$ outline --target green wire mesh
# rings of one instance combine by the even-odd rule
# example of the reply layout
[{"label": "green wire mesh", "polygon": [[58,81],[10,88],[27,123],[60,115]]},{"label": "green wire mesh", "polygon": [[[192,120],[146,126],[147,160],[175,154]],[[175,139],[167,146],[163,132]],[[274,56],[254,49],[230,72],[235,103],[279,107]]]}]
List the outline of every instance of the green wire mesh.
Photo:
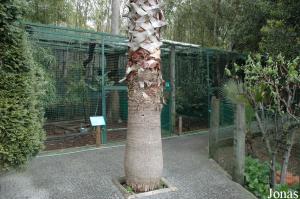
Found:
[{"label": "green wire mesh", "polygon": [[[52,62],[45,61],[44,54],[36,57],[46,70],[55,88],[54,96],[45,108],[47,120],[45,126],[48,137],[47,141],[57,144],[47,145],[48,148],[61,148],[94,143],[92,129],[89,124],[89,117],[95,115],[104,115],[108,124],[103,130],[102,142],[120,141],[125,139],[128,113],[127,88],[125,84],[117,82],[124,77],[127,60],[127,38],[125,37],[90,31],[38,24],[26,23],[24,26],[33,45],[46,51],[47,56],[52,57]],[[221,86],[224,73],[224,68],[243,56],[237,53],[205,48],[195,45],[169,41],[165,41],[161,49],[163,78],[166,82],[165,94],[166,102],[163,107],[161,116],[162,136],[169,136],[175,132],[170,132],[171,126],[171,116],[170,109],[172,101],[170,95],[172,88],[170,88],[170,52],[171,46],[175,46],[175,67],[176,75],[175,79],[176,91],[176,106],[177,118],[182,116],[184,132],[197,131],[208,128],[210,103],[211,96],[216,94],[213,88]],[[232,120],[227,116],[232,114],[225,104],[223,108],[224,123],[226,123],[225,119]],[[176,121],[176,131],[178,131],[178,121]],[[66,141],[60,143],[61,137]]]}]

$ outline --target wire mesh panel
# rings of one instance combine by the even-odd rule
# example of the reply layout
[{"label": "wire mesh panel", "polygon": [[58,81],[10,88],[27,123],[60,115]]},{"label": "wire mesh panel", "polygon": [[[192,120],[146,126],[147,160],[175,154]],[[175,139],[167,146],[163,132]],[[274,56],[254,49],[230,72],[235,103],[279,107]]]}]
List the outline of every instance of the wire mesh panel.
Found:
[{"label": "wire mesh panel", "polygon": [[217,147],[215,159],[221,167],[231,175],[233,175],[234,165],[234,135],[235,127],[234,120],[235,110],[235,106],[225,101],[227,100],[221,100],[220,103],[220,111],[219,115],[220,119],[219,124]]},{"label": "wire mesh panel", "polygon": [[208,94],[207,69],[205,59],[199,50],[184,51],[176,53],[176,99],[177,113],[182,117],[183,125],[183,131],[190,131],[203,129],[207,128],[207,119],[208,107],[207,98]]},{"label": "wire mesh panel", "polygon": [[[46,149],[54,149],[86,145],[95,143],[94,129],[90,125],[89,116],[103,115],[107,123],[102,132],[102,142],[104,143],[124,140],[126,138],[128,110],[127,87],[125,83],[118,83],[125,75],[127,60],[127,38],[98,32],[37,24],[26,24],[25,26],[34,47],[38,49],[34,54],[36,61],[46,70],[50,88],[45,110],[47,119],[45,126],[47,132]],[[233,61],[238,54],[204,48],[195,45],[169,41],[164,41],[161,51],[163,80],[165,80],[164,95],[164,103],[161,115],[162,136],[169,136],[173,133],[171,130],[174,124],[171,119],[171,107],[174,102],[170,94],[175,90],[171,86],[171,67],[175,67],[176,107],[177,118],[175,131],[179,131],[178,118],[182,118],[184,132],[196,131],[208,128],[209,106],[208,102],[213,92],[211,86],[217,87],[221,85],[220,78],[226,64]],[[175,58],[173,66],[170,54],[172,45],[175,49]]]},{"label": "wire mesh panel", "polygon": [[[50,80],[49,84],[53,84],[54,89],[52,98],[45,106],[45,112],[46,120],[45,127],[47,134],[46,149],[56,149],[95,144],[95,135],[94,130],[90,125],[89,116],[102,115],[106,107],[105,101],[107,94],[104,89],[107,86],[113,85],[116,81],[116,75],[107,72],[103,70],[106,64],[116,65],[115,71],[118,71],[118,66],[123,67],[125,58],[123,53],[126,48],[125,39],[117,36],[113,37],[106,34],[80,30],[74,30],[66,28],[33,24],[27,24],[26,29],[32,42],[35,47],[48,53],[43,54],[39,53],[35,53],[35,58],[45,69]],[[109,41],[104,46],[104,36],[111,42],[118,43],[118,47],[111,47]],[[45,56],[51,57],[52,62],[45,62]],[[121,116],[126,121],[127,114],[122,112]],[[126,93],[122,92],[121,95],[126,99]],[[120,139],[120,136],[114,136],[113,139]],[[112,125],[108,120],[108,128]]]},{"label": "wire mesh panel", "polygon": [[[195,48],[186,48],[176,52],[176,100],[177,114],[182,117],[182,127],[183,132],[187,132],[203,130],[208,130],[209,118],[210,100],[212,95],[219,96],[219,91],[224,81],[224,71],[226,66],[230,66],[238,59],[242,58],[243,55],[236,53],[228,52],[212,49],[208,49],[200,47]],[[233,121],[232,113],[227,104],[222,104],[222,122],[226,122],[225,120]]]},{"label": "wire mesh panel", "polygon": [[[125,83],[118,83],[125,75],[127,60],[127,42],[125,37],[114,36],[104,33],[98,33],[90,31],[64,28],[65,27],[48,26],[37,24],[26,24],[25,27],[28,33],[33,46],[39,49],[34,54],[35,59],[46,71],[49,81],[52,85],[51,99],[47,100],[47,104],[45,104],[45,114],[46,118],[45,129],[47,133],[46,148],[47,150],[95,144],[95,134],[89,120],[89,116],[102,115],[105,117],[107,125],[103,128],[102,135],[102,143],[120,141],[126,138],[128,110],[127,87]],[[162,112],[162,135],[166,136],[170,135],[169,107],[167,102],[164,106]],[[164,66],[168,66],[168,60],[164,59]],[[168,74],[167,67],[164,71],[164,76]]]},{"label": "wire mesh panel", "polygon": [[127,93],[127,87],[125,83],[118,83],[125,75],[126,66],[127,62],[127,49],[125,40],[123,41],[111,41],[109,37],[104,37],[104,55],[106,61],[104,67],[104,73],[109,80],[104,83],[103,92],[105,93],[102,100],[105,102],[105,106],[102,110],[102,115],[104,115],[106,119],[107,123],[106,130],[107,138],[104,138],[105,142],[118,141],[126,139],[127,123],[128,106]]},{"label": "wire mesh panel", "polygon": [[[236,180],[236,171],[238,163],[243,165],[242,169],[244,169],[242,176],[242,180],[246,176],[244,184],[249,187],[250,180],[249,176],[255,167],[264,168],[263,175],[267,180],[263,182],[265,187],[270,187],[270,183],[272,178],[271,163],[273,160],[275,163],[276,184],[280,184],[280,179],[284,161],[288,152],[288,147],[291,146],[290,156],[288,156],[286,182],[290,188],[297,189],[299,190],[300,186],[299,182],[300,178],[299,168],[300,160],[300,136],[299,129],[293,129],[296,135],[292,138],[282,133],[280,139],[280,124],[275,128],[274,113],[266,112],[262,113],[268,118],[263,123],[268,134],[264,137],[258,123],[253,115],[254,113],[244,104],[245,110],[239,116],[238,113],[237,104],[231,104],[226,100],[221,98],[217,101],[218,106],[212,105],[214,111],[211,117],[212,123],[209,136],[210,140],[209,146],[212,158],[230,175]],[[274,157],[269,154],[266,142],[268,139],[270,146],[273,151]],[[241,118],[242,114],[244,118],[242,121]],[[241,139],[241,134],[243,135],[243,139]],[[240,156],[237,154],[243,154]]]}]

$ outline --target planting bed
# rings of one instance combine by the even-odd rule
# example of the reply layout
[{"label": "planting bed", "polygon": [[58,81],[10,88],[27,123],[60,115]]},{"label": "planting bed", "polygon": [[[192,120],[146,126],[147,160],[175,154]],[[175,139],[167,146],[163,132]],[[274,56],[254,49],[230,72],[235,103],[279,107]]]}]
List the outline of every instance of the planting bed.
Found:
[{"label": "planting bed", "polygon": [[130,187],[126,185],[125,178],[126,177],[120,177],[122,178],[114,179],[113,178],[113,182],[121,192],[125,199],[140,198],[148,196],[156,195],[157,194],[175,191],[177,190],[177,188],[171,185],[165,178],[161,178],[161,186],[157,189],[152,191],[139,193],[135,193]]},{"label": "planting bed", "polygon": [[[221,166],[223,168],[230,174],[232,174],[233,166],[232,164],[233,160],[233,143],[228,141],[229,145],[223,146],[220,147],[217,153],[217,161]],[[256,158],[260,159],[262,161],[270,161],[267,152],[267,150],[263,141],[262,142],[262,137],[254,137],[252,141],[252,147],[253,151],[252,152],[248,146],[247,149],[247,154],[251,155]],[[294,175],[300,176],[300,143],[297,139],[297,141],[293,146],[289,163],[288,171],[292,173]],[[280,161],[280,157],[282,157],[282,152],[277,156],[277,161]]]}]

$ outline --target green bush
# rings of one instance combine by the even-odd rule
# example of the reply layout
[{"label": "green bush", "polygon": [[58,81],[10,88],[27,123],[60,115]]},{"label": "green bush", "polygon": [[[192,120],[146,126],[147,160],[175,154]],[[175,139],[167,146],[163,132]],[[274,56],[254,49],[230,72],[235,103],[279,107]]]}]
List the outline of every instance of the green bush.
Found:
[{"label": "green bush", "polygon": [[41,88],[44,83],[44,72],[34,63],[29,45],[27,42],[25,33],[19,26],[18,21],[21,19],[24,5],[18,0],[2,0],[0,6],[0,172],[8,170],[12,168],[16,168],[26,163],[29,158],[37,154],[42,147],[42,143],[44,138],[43,123],[43,112],[41,100],[44,92]]},{"label": "green bush", "polygon": [[259,160],[251,158],[252,157],[247,157],[246,160],[245,174],[246,182],[246,186],[249,191],[250,191],[259,198],[264,199],[268,197],[270,187],[269,184],[269,179],[270,171],[269,167],[267,163],[261,163]]},{"label": "green bush", "polygon": [[[260,199],[266,199],[269,197],[270,193],[270,185],[269,181],[270,175],[270,167],[267,162],[261,162],[257,159],[255,159],[251,157],[247,157],[246,159],[245,174],[246,181],[245,182],[246,188],[254,194],[254,195]],[[299,185],[289,186],[285,184],[284,185],[280,184],[279,184],[275,187],[275,191],[288,193],[288,191],[293,192],[299,189]],[[280,165],[276,163],[276,170],[281,170]]]}]

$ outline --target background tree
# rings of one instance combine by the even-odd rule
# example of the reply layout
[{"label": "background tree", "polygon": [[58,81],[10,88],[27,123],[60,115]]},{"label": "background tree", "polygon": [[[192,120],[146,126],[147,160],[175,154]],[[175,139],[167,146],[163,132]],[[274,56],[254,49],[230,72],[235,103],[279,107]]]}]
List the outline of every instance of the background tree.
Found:
[{"label": "background tree", "polygon": [[[112,0],[111,9],[112,13],[111,18],[111,33],[114,35],[119,35],[120,33],[120,0]],[[121,122],[120,115],[120,99],[119,92],[117,91],[112,91],[111,94],[111,105],[108,110],[109,111],[108,116],[110,116],[113,122]],[[112,66],[111,69],[111,78],[115,80],[115,83],[117,83],[119,78],[117,73],[118,69],[119,65],[118,67],[119,55],[117,54],[113,54],[107,57],[107,67]]]},{"label": "background tree", "polygon": [[33,22],[37,22],[45,24],[54,24],[58,25],[63,24],[69,24],[72,22],[71,18],[73,10],[72,6],[71,1],[67,0],[29,0],[28,3],[27,9],[25,13],[25,18]]},{"label": "background tree", "polygon": [[[90,1],[82,0],[41,0],[29,0],[28,2],[29,6],[25,16],[28,21],[45,24],[52,24],[79,28],[92,29],[103,32],[111,32],[110,26],[111,27],[110,21],[111,13],[111,0],[88,0]],[[125,1],[126,0],[121,0],[121,3]]]},{"label": "background tree", "polygon": [[[249,1],[226,1],[214,0],[210,1],[198,0],[188,0],[184,3],[177,1],[167,1],[167,17],[171,25],[167,29],[166,33],[167,37],[173,40],[181,41],[199,44],[203,46],[218,47],[229,49],[233,49],[234,43],[240,37],[233,37],[233,34],[237,34],[237,29],[239,28],[240,22],[246,20],[245,16],[251,14],[246,11],[255,5]],[[247,10],[243,8],[247,6]],[[239,36],[243,36],[243,34],[239,34]]]},{"label": "background tree", "polygon": [[42,147],[42,143],[44,138],[43,123],[43,113],[41,100],[43,97],[43,87],[45,84],[43,71],[37,67],[32,57],[31,50],[27,41],[24,31],[20,28],[18,23],[22,16],[24,6],[20,0],[2,0],[0,7],[0,85],[1,90],[0,98],[0,172],[23,165],[31,157],[37,154]]},{"label": "background tree", "polygon": [[[299,40],[300,31],[299,4],[298,0],[234,0],[166,0],[166,18],[170,26],[164,30],[165,38],[178,41],[199,44],[206,47],[212,47],[241,52],[245,53],[254,52],[268,53],[276,56],[280,52],[287,57],[294,57],[298,55],[300,47]],[[103,32],[111,32],[111,21],[110,23],[112,0],[92,0],[88,1],[84,0],[49,0],[47,1],[29,0],[30,9],[26,16],[29,21],[83,28],[88,28]],[[126,21],[121,19],[121,34],[126,34]],[[120,0],[121,7],[120,12],[123,13],[126,0]]]},{"label": "background tree", "polygon": [[268,13],[268,19],[265,24],[261,30],[262,36],[260,43],[260,51],[268,53],[272,56],[276,56],[280,53],[288,58],[294,58],[300,54],[300,13],[299,9],[300,5],[300,1],[296,0],[277,0],[275,1],[268,1],[267,11]]}]

